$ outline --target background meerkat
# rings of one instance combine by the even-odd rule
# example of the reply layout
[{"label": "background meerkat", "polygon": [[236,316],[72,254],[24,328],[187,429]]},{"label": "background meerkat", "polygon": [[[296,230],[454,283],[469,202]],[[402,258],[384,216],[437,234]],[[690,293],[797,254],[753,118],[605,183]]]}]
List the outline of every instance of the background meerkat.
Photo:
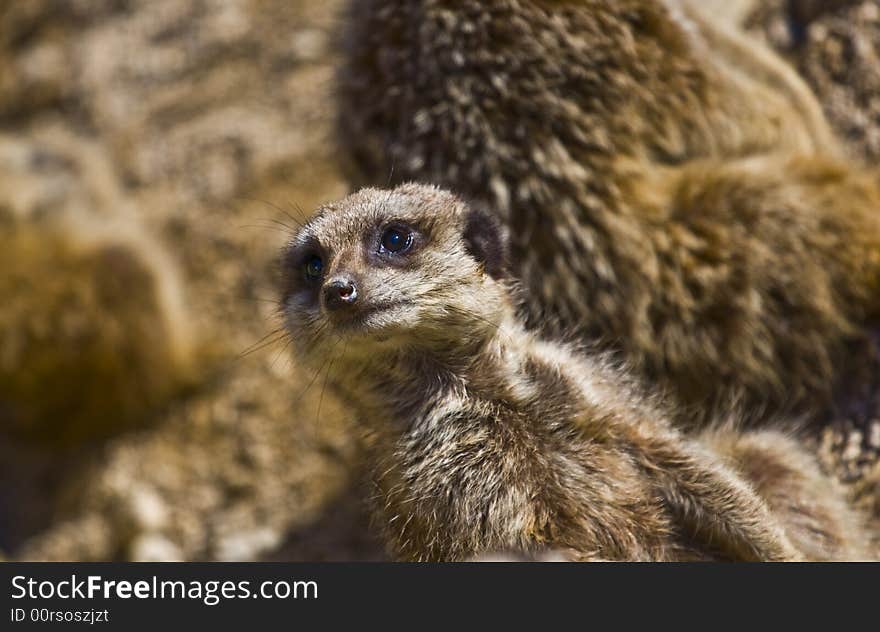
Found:
[{"label": "background meerkat", "polygon": [[785,412],[820,416],[831,402],[843,365],[870,366],[868,332],[876,317],[880,203],[879,178],[828,158],[792,159],[794,155],[836,156],[839,151],[815,99],[794,72],[760,45],[728,29],[712,26],[688,3],[641,0],[496,0],[460,3],[359,0],[351,3],[346,37],[346,65],[340,76],[340,131],[367,183],[414,180],[445,186],[496,213],[509,229],[514,275],[523,282],[531,324],[541,323],[553,333],[573,331],[621,354],[632,367],[677,398],[689,420],[710,419],[715,409],[737,400],[753,419]]},{"label": "background meerkat", "polygon": [[494,220],[437,188],[409,184],[390,192],[368,189],[321,208],[292,239],[284,254],[285,286],[281,305],[286,324],[303,360],[326,369],[329,381],[364,424],[375,478],[377,518],[397,557],[410,560],[462,560],[499,551],[561,550],[578,560],[734,559],[739,560],[858,559],[867,556],[867,537],[859,521],[799,445],[776,432],[740,433],[728,427],[691,439],[674,430],[659,407],[639,396],[627,380],[604,363],[572,353],[565,345],[538,340],[515,316],[502,241]]},{"label": "background meerkat", "polygon": [[0,270],[0,295],[7,297],[0,310],[0,434],[69,450],[140,425],[170,400],[196,385],[202,349],[190,329],[175,268],[158,247],[138,231],[129,230],[117,222],[59,221],[16,217],[0,210]]}]

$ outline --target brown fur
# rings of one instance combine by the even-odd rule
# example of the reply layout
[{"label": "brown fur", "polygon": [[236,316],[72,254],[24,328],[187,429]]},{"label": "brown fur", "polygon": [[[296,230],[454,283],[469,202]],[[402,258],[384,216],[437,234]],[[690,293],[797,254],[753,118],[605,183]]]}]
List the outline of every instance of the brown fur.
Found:
[{"label": "brown fur", "polygon": [[[376,487],[376,516],[396,557],[409,560],[460,560],[504,550],[531,554],[552,548],[579,560],[675,560],[698,559],[757,560],[845,559],[866,557],[860,523],[798,445],[777,432],[741,433],[729,428],[691,439],[674,430],[659,406],[639,395],[626,378],[603,361],[577,354],[564,345],[540,340],[517,320],[497,245],[501,242],[492,220],[439,189],[409,184],[389,192],[368,189],[322,208],[292,240],[285,254],[284,318],[303,361],[317,369],[358,415],[366,432]],[[381,254],[381,236],[388,225],[403,226],[414,235],[410,249],[398,255]],[[341,279],[353,280],[356,300],[340,309],[321,296]],[[308,281],[303,266],[318,255],[324,266],[321,276]]]},{"label": "brown fur", "polygon": [[529,321],[551,333],[572,332],[619,354],[640,373],[675,397],[690,423],[704,422],[735,400],[754,418],[771,419],[782,412],[819,416],[830,403],[846,366],[859,366],[868,327],[877,322],[880,239],[880,178],[827,158],[793,156],[838,155],[838,148],[811,94],[789,68],[756,43],[710,25],[683,5],[649,0],[497,0],[464,2],[360,0],[352,3],[346,67],[341,76],[341,135],[370,183],[414,179],[444,186],[493,211],[509,227],[514,276],[524,284]]}]

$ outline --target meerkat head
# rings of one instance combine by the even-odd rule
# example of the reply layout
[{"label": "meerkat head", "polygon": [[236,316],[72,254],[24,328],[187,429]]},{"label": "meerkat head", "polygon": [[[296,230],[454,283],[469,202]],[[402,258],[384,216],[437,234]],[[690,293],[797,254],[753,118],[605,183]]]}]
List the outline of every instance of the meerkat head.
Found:
[{"label": "meerkat head", "polygon": [[494,330],[509,305],[502,234],[498,225],[490,215],[469,207],[452,194],[433,187],[411,184],[388,191],[366,188],[342,200],[321,207],[288,244],[283,255],[284,282],[282,308],[286,325],[302,354],[318,353],[322,347],[340,340],[350,341],[347,347],[375,351],[377,346],[390,345],[395,348],[460,346],[463,340],[476,341]]}]

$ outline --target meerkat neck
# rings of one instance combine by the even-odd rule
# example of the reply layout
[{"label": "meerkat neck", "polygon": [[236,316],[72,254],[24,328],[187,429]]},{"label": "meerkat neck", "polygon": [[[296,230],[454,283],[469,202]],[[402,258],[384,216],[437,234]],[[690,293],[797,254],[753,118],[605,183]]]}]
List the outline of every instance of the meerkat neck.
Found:
[{"label": "meerkat neck", "polygon": [[476,335],[446,343],[418,342],[342,368],[334,378],[338,390],[358,407],[364,416],[387,415],[390,407],[398,415],[411,416],[433,405],[451,393],[466,394],[468,398],[498,400],[500,393],[515,393],[526,378],[524,368],[535,340],[510,310],[502,315],[498,322],[487,325],[486,335]]}]

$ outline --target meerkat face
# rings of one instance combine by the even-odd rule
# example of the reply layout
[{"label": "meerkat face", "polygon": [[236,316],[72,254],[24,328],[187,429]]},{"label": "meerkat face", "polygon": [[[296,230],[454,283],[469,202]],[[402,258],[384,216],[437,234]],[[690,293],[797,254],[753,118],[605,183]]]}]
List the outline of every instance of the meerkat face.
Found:
[{"label": "meerkat face", "polygon": [[474,336],[499,322],[501,310],[507,305],[502,237],[496,223],[488,216],[473,210],[451,194],[432,187],[407,184],[392,191],[365,189],[338,202],[323,206],[289,243],[283,257],[284,281],[282,304],[286,325],[302,352],[318,351],[324,343],[332,344],[339,340],[356,341],[362,350],[386,344],[417,346],[461,341],[461,335]]}]

